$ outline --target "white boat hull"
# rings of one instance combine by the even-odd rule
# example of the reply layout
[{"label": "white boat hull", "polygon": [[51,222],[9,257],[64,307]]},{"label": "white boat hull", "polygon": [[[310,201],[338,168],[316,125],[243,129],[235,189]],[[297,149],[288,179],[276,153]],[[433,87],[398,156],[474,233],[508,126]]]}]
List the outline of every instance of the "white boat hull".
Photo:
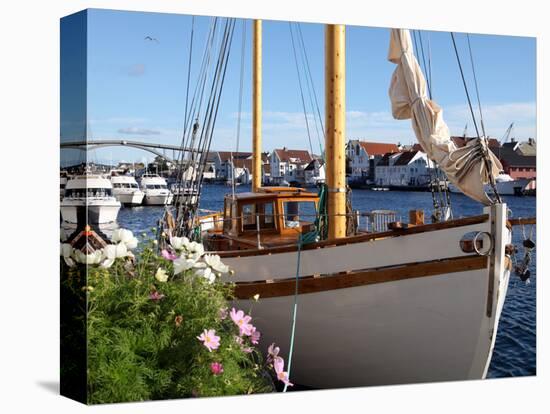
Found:
[{"label": "white boat hull", "polygon": [[[531,183],[532,179],[521,178],[516,180],[510,181],[502,181],[496,182],[496,189],[500,195],[516,195],[521,194],[525,191],[529,189],[529,184]],[[452,193],[462,193],[457,187],[452,184],[449,184],[449,191]],[[484,189],[488,194],[492,194],[494,192],[491,185],[485,185]]]},{"label": "white boat hull", "polygon": [[153,194],[146,192],[145,191],[145,196],[143,202],[143,204],[148,205],[169,205],[171,204],[173,199],[173,195],[171,193],[167,194]]},{"label": "white boat hull", "polygon": [[79,208],[87,208],[87,215],[93,221],[89,224],[108,224],[115,223],[121,206],[119,202],[97,204],[89,201],[87,204],[80,202],[67,201],[63,200],[60,207],[62,220],[67,223],[72,224],[77,224],[77,212]]},{"label": "white boat hull", "polygon": [[[290,379],[295,383],[316,388],[325,388],[474,379],[485,378],[490,361],[510,273],[505,264],[504,247],[512,238],[505,224],[505,206],[497,206],[493,212],[494,224],[489,220],[478,224],[337,246],[301,251],[300,276],[313,275],[307,283],[323,283],[331,278],[345,279],[347,275],[338,272],[371,269],[375,275],[381,269],[411,269],[425,262],[440,266],[439,258],[484,260],[482,267],[447,272],[443,270],[437,273],[350,287],[343,287],[298,294],[296,332]],[[241,298],[234,305],[245,310],[252,308],[252,316],[262,335],[261,345],[265,350],[273,341],[281,347],[281,355],[288,361],[294,300],[293,288],[291,293],[281,293],[273,297],[260,297],[259,303]],[[272,280],[263,287],[272,290],[279,282],[295,284],[297,252],[222,258],[235,271],[234,282]],[[472,231],[494,233],[494,251],[488,259],[462,251],[459,244],[461,237]]]},{"label": "white boat hull", "polygon": [[116,197],[118,201],[124,205],[128,205],[132,206],[141,205],[145,196],[143,192],[139,191],[133,191],[135,192],[121,193],[114,192],[114,196]]}]

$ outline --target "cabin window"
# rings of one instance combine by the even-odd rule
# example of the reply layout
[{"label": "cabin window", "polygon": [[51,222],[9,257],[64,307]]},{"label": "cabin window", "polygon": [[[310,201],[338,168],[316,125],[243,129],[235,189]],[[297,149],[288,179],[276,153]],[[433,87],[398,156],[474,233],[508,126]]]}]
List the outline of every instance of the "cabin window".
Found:
[{"label": "cabin window", "polygon": [[288,201],[283,203],[284,219],[284,223],[286,228],[296,228],[300,227],[301,223],[305,222],[309,223],[314,221],[317,215],[316,211],[315,202],[311,201]]},{"label": "cabin window", "polygon": [[259,221],[259,225],[260,229],[271,229],[275,228],[274,211],[274,206],[273,202],[268,202],[264,203],[245,204],[241,206],[242,225],[242,231],[253,230],[257,230],[257,218]]},{"label": "cabin window", "polygon": [[232,219],[232,203],[231,201],[226,199],[225,202],[224,215],[223,228],[225,233],[227,233],[231,230],[232,222],[231,217]]},{"label": "cabin window", "polygon": [[256,208],[255,204],[246,204],[242,206],[242,226],[243,230],[256,230]]}]

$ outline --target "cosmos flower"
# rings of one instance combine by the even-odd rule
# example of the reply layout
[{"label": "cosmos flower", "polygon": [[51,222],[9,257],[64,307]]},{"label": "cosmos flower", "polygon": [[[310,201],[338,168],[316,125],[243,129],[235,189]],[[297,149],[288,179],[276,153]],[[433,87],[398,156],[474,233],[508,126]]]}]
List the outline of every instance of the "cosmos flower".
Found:
[{"label": "cosmos flower", "polygon": [[216,277],[215,273],[208,267],[201,267],[196,270],[196,275],[203,278],[207,279],[210,284],[211,284],[215,281]]},{"label": "cosmos flower", "polygon": [[154,291],[150,293],[149,298],[150,299],[156,302],[157,302],[164,298],[165,296],[165,295],[158,292],[158,291]]},{"label": "cosmos flower", "polygon": [[272,343],[268,348],[267,364],[268,363],[272,363],[275,358],[277,358],[280,351],[280,348],[276,346],[275,347],[275,343]]},{"label": "cosmos flower", "polygon": [[160,282],[165,282],[168,280],[168,276],[167,272],[163,269],[159,267],[155,275],[155,279]]},{"label": "cosmos flower", "polygon": [[75,265],[75,263],[71,256],[73,255],[73,247],[68,243],[62,243],[61,246],[60,252],[66,264],[70,267],[71,267]]},{"label": "cosmos flower", "polygon": [[126,248],[131,250],[136,248],[138,244],[138,239],[133,235],[132,231],[125,229],[117,229],[113,231],[111,239],[113,243],[117,244],[121,242],[126,246]]},{"label": "cosmos flower", "polygon": [[254,326],[251,332],[250,339],[252,344],[257,345],[259,342],[261,335],[261,334],[256,328]]},{"label": "cosmos flower", "polygon": [[182,256],[182,257],[178,258],[173,261],[174,267],[174,275],[176,275],[182,272],[195,267],[198,267],[205,264],[203,263],[199,263],[194,259],[189,259]]},{"label": "cosmos flower", "polygon": [[289,379],[288,372],[284,371],[284,362],[283,358],[277,356],[274,360],[274,369],[278,380],[279,380],[288,386],[293,386],[293,384],[289,382]]},{"label": "cosmos flower", "polygon": [[197,337],[209,351],[210,352],[212,352],[212,350],[216,350],[220,345],[220,337],[216,335],[215,334],[215,330],[211,329],[210,330],[204,329],[203,333],[199,336]]},{"label": "cosmos flower", "polygon": [[205,255],[204,258],[205,263],[213,270],[218,273],[225,274],[229,272],[229,267],[225,265],[222,263],[219,255]]},{"label": "cosmos flower", "polygon": [[172,261],[176,260],[178,257],[178,256],[171,252],[165,249],[164,248],[161,252],[161,255],[164,259]]},{"label": "cosmos flower", "polygon": [[233,322],[238,326],[240,335],[250,336],[254,327],[250,323],[252,318],[249,316],[244,314],[242,310],[237,311],[233,307],[230,313],[230,316]]},{"label": "cosmos flower", "polygon": [[219,375],[224,372],[222,363],[216,362],[212,362],[210,365],[210,369],[213,375]]},{"label": "cosmos flower", "polygon": [[174,250],[178,251],[181,250],[186,249],[189,244],[190,243],[188,238],[186,237],[170,237],[170,244]]}]

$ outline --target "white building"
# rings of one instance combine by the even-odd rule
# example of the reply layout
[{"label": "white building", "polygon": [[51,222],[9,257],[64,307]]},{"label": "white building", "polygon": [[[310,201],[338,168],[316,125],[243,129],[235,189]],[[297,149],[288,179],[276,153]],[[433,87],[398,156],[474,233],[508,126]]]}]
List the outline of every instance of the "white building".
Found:
[{"label": "white building", "polygon": [[361,181],[365,182],[368,180],[375,181],[375,165],[386,153],[396,153],[400,151],[396,144],[387,143],[371,142],[356,140],[348,141],[346,150],[349,163],[350,177],[350,182],[357,181]]},{"label": "white building", "polygon": [[313,159],[310,153],[305,150],[292,150],[285,147],[281,149],[276,149],[272,152],[270,157],[271,171],[271,179],[276,183],[284,180],[290,183],[295,182],[302,184],[305,184],[305,169]]},{"label": "white building", "polygon": [[315,186],[320,183],[325,183],[325,166],[323,161],[319,159],[314,159],[305,167],[304,172],[305,176],[304,177],[306,186]]},{"label": "white building", "polygon": [[377,163],[375,175],[376,176],[375,183],[380,186],[424,186],[429,184],[430,180],[430,171],[428,168],[428,159],[426,153],[419,151],[407,151],[393,154],[387,154]]}]

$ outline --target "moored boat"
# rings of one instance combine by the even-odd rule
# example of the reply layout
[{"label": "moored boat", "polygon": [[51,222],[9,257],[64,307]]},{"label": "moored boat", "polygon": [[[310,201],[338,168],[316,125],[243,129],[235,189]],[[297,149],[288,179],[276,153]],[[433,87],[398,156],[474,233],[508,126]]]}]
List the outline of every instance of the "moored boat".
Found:
[{"label": "moored boat", "polygon": [[140,184],[141,188],[144,193],[144,198],[143,203],[146,205],[171,205],[173,198],[173,194],[168,188],[166,180],[157,174],[146,173],[140,177]]},{"label": "moored boat", "polygon": [[125,175],[111,175],[111,181],[113,188],[113,195],[124,205],[133,206],[137,206],[142,204],[145,194],[140,189],[137,182],[133,176]]},{"label": "moored boat", "polygon": [[[318,194],[298,188],[261,187],[261,52],[261,21],[254,21],[253,139],[252,192],[226,195],[223,212],[192,218],[192,229],[205,224],[200,233],[209,253],[218,255],[236,274],[224,280],[235,283],[236,307],[252,310],[265,349],[275,341],[281,348],[280,355],[293,364],[289,379],[298,384],[318,388],[343,387],[486,378],[511,271],[511,228],[507,220],[507,208],[496,192],[494,200],[484,190],[502,167],[482,137],[461,148],[455,147],[437,104],[427,97],[426,83],[412,50],[411,38],[407,30],[391,30],[389,60],[397,65],[390,88],[393,116],[397,119],[411,119],[416,136],[429,157],[463,193],[484,205],[482,214],[455,219],[449,214],[432,214],[436,222],[427,224],[421,211],[412,211],[408,222],[400,222],[390,210],[359,213],[350,211],[345,176],[345,27],[340,25],[327,25],[325,33],[325,153],[326,181]],[[196,237],[196,233],[181,233],[177,227],[165,226],[169,234]],[[361,230],[358,220],[365,215],[376,225]]]},{"label": "moored boat", "polygon": [[115,224],[121,204],[114,196],[112,192],[112,185],[110,180],[98,174],[86,174],[76,176],[68,180],[60,207],[62,220],[62,224],[75,225],[78,223],[79,210],[84,210],[89,224],[98,225]]}]

